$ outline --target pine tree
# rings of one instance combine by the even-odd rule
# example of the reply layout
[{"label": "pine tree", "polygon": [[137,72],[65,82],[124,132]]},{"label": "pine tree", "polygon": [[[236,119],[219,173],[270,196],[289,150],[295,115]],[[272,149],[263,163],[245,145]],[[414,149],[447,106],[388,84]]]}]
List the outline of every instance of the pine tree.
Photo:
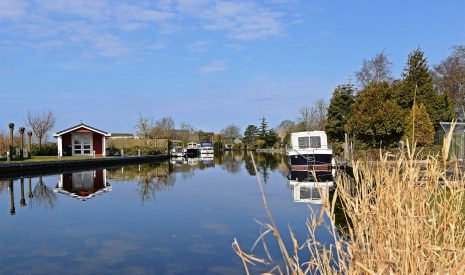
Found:
[{"label": "pine tree", "polygon": [[334,91],[328,107],[328,113],[326,125],[325,130],[327,133],[329,139],[333,142],[340,142],[344,141],[345,126],[350,115],[351,109],[352,104],[355,102],[354,89],[353,85],[348,84],[337,86]]},{"label": "pine tree", "polygon": [[259,133],[260,139],[265,140],[267,134],[268,128],[268,124],[265,117],[262,117],[260,120]]},{"label": "pine tree", "polygon": [[429,69],[426,58],[423,51],[419,48],[417,48],[409,54],[407,63],[404,69],[402,82],[399,86],[396,100],[398,105],[405,110],[409,110],[412,108],[414,101],[418,104],[424,104],[430,118],[434,125],[438,125],[441,120],[450,120],[453,113],[453,105],[450,99],[445,96],[439,95],[433,85],[432,79],[432,75]]},{"label": "pine tree", "polygon": [[417,105],[415,104],[412,108],[410,113],[406,120],[406,127],[404,135],[404,140],[408,140],[410,142],[416,142],[420,146],[430,145],[433,144],[434,138],[434,127],[432,121],[431,121],[424,105],[424,104]]}]

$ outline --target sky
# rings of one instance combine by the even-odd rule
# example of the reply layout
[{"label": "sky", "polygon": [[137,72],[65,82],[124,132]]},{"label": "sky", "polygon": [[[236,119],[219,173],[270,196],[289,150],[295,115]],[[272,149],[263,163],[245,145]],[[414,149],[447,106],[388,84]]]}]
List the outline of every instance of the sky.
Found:
[{"label": "sky", "polygon": [[384,50],[393,64],[392,73],[399,78],[410,51],[418,47],[423,49],[430,65],[437,64],[451,53],[451,46],[465,44],[465,1],[372,1],[276,0],[225,1],[219,0],[162,0],[158,1],[138,0],[0,0],[0,130],[7,131],[9,121],[24,127],[27,112],[54,111],[56,118],[55,132],[73,126],[81,122],[109,132],[136,132],[135,126],[139,115],[155,119],[171,116],[178,126],[183,122],[191,124],[196,129],[217,132],[233,122],[243,130],[250,124],[258,125],[260,117],[265,117],[272,128],[285,119],[296,120],[299,108],[312,105],[318,98],[329,102],[334,89],[338,84],[355,83],[354,73],[359,70],[363,61]]}]

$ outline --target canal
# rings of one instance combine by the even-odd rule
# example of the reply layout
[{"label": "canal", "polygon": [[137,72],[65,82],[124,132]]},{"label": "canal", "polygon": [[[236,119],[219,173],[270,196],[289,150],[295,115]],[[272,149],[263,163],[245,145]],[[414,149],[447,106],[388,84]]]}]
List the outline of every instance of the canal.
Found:
[{"label": "canal", "polygon": [[[258,222],[267,223],[268,219],[265,212],[251,157],[242,152],[226,152],[210,158],[174,159],[163,163],[126,166],[28,178],[0,180],[0,274],[64,273],[71,274],[93,273],[108,274],[244,274],[242,262],[231,247],[235,237],[245,251],[249,251],[263,229]],[[290,245],[289,226],[302,244],[308,237],[305,221],[313,215],[318,215],[321,205],[317,200],[311,200],[318,194],[304,186],[298,186],[290,182],[286,156],[278,154],[261,154],[255,156],[258,171],[262,180],[269,207],[286,242]],[[272,257],[278,263],[282,260],[273,236],[266,236],[266,241]],[[332,237],[323,224],[317,231],[316,237],[320,243],[331,243]],[[261,257],[266,257],[263,245],[259,244],[252,253]],[[254,272],[266,271],[272,268],[271,264],[265,267],[255,267]]]}]

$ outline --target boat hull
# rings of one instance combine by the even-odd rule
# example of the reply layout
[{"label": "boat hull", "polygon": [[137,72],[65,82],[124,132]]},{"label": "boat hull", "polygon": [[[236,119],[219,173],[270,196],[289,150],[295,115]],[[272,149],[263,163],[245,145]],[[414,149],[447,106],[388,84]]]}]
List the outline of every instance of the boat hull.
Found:
[{"label": "boat hull", "polygon": [[318,153],[303,153],[299,154],[289,154],[289,163],[292,171],[309,171],[313,170],[317,172],[330,172],[333,168],[333,155],[329,153],[328,154]]}]

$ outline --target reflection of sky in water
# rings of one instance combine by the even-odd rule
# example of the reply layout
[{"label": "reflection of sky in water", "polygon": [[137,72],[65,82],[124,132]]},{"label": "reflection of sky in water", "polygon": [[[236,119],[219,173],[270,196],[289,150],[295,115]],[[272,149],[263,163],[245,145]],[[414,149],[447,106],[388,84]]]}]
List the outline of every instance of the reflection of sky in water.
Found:
[{"label": "reflection of sky in water", "polygon": [[[27,207],[20,207],[20,180],[14,180],[14,196],[16,215],[10,216],[10,193],[6,184],[0,194],[0,234],[1,246],[0,273],[76,273],[127,273],[142,274],[153,273],[176,274],[188,273],[235,274],[243,272],[242,263],[232,250],[231,245],[235,236],[244,249],[250,249],[259,234],[260,226],[255,220],[267,222],[255,176],[248,175],[243,159],[237,157],[215,160],[215,167],[182,166],[173,168],[175,173],[163,180],[171,182],[167,187],[155,177],[145,181],[159,184],[151,187],[155,194],[141,201],[142,178],[136,167],[107,171],[107,182],[112,186],[112,190],[84,201],[74,199],[67,195],[56,193],[56,200],[53,208],[43,204],[32,203],[28,197],[28,178],[24,182]],[[285,177],[276,169],[267,171],[267,183],[265,187],[269,206],[284,237],[289,242],[288,224],[302,243],[306,239],[305,221],[310,212],[307,204],[293,202],[292,192]],[[60,176],[43,176],[43,183],[52,191],[56,186]],[[329,242],[332,236],[320,227],[318,234],[320,242]],[[152,175],[157,174],[143,165],[141,170]],[[253,254],[263,255],[261,244]],[[32,178],[32,189],[36,186],[39,178]],[[320,205],[311,205],[313,211],[318,211]],[[268,245],[272,246],[273,238],[267,238]]]}]

